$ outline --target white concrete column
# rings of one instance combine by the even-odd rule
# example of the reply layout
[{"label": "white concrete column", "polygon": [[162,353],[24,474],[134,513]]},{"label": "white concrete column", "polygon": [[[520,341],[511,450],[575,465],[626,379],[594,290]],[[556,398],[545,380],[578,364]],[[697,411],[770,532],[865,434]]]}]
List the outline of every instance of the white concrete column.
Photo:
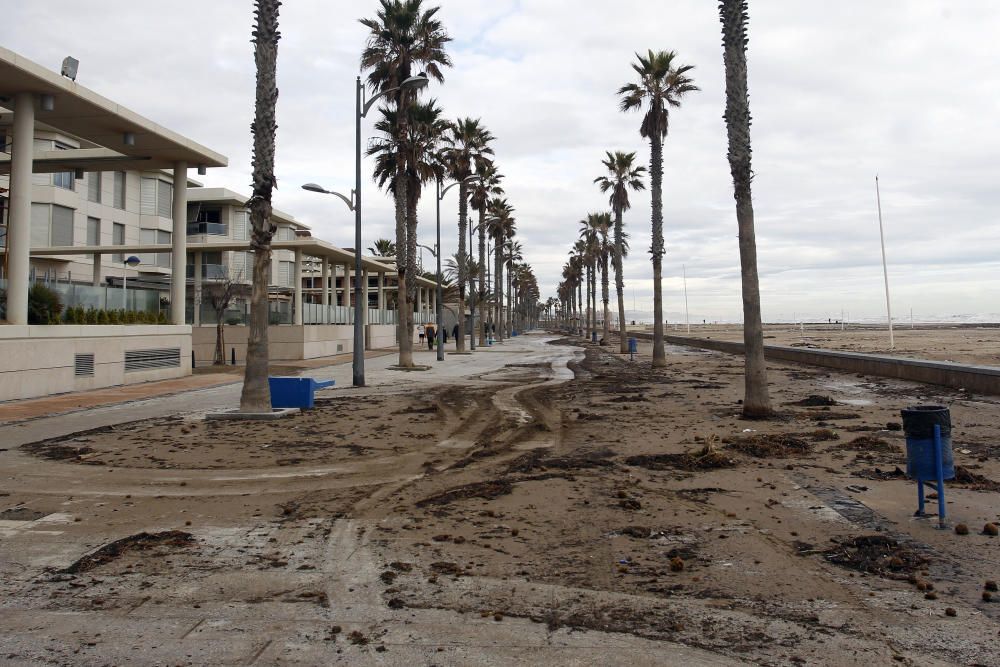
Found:
[{"label": "white concrete column", "polygon": [[386,304],[385,295],[385,273],[380,271],[377,275],[378,279],[377,283],[378,295],[378,308],[380,312],[380,324],[386,324],[385,317]]},{"label": "white concrete column", "polygon": [[299,326],[303,325],[303,303],[302,282],[303,278],[302,271],[302,249],[296,248],[294,252],[294,301],[293,305],[294,313],[294,317],[293,324]]},{"label": "white concrete column", "polygon": [[187,162],[179,161],[174,163],[173,176],[173,213],[171,280],[171,323],[175,325],[185,325],[186,295],[186,270],[187,252],[186,248],[187,204]]},{"label": "white concrete column", "polygon": [[351,263],[343,263],[344,273],[342,287],[343,285],[343,305],[348,308],[348,323],[352,322],[351,297]]},{"label": "white concrete column", "polygon": [[323,308],[323,322],[328,324],[330,320],[329,315],[330,294],[329,290],[330,274],[330,269],[329,260],[326,256],[321,259],[321,276],[322,282],[321,301]]},{"label": "white concrete column", "polygon": [[92,277],[92,283],[94,287],[100,287],[102,280],[102,254],[96,254],[93,256]]},{"label": "white concrete column", "polygon": [[369,322],[369,272],[367,268],[363,268],[362,298],[364,305],[363,311],[364,319],[363,323],[368,326]]},{"label": "white concrete column", "polygon": [[17,93],[14,97],[13,135],[12,142],[7,249],[8,259],[7,319],[9,324],[28,324],[28,304],[30,249],[31,189],[33,167],[34,95],[30,93]]},{"label": "white concrete column", "polygon": [[202,252],[199,251],[194,253],[193,282],[193,326],[201,326],[202,281]]}]

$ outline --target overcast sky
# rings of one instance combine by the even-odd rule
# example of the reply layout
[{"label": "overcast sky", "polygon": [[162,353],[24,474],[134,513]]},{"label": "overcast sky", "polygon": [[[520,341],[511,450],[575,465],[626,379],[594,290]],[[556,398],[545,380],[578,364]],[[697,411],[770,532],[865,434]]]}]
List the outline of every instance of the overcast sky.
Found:
[{"label": "overcast sky", "polygon": [[[764,320],[802,318],[876,318],[885,314],[874,184],[876,171],[880,177],[894,315],[901,319],[974,314],[1000,321],[1000,230],[998,226],[1000,134],[1000,4],[993,0],[842,0],[836,3],[789,0],[750,0],[749,68],[755,173],[754,194]],[[427,88],[451,117],[478,116],[496,136],[496,159],[517,218],[519,236],[546,296],[552,296],[581,217],[608,206],[594,184],[605,150],[636,151],[646,165],[649,147],[638,134],[640,115],[619,113],[615,90],[632,79],[635,50],[674,49],[702,89],[673,112],[664,151],[665,311],[670,322],[684,319],[682,267],[686,265],[691,321],[741,318],[736,221],[726,154],[721,38],[714,0],[596,2],[591,0],[438,0],[441,18],[454,40],[445,83]],[[254,86],[251,0],[140,2],[133,0],[0,0],[0,44],[57,71],[65,54],[81,60],[78,82],[229,157],[230,168],[210,171],[203,183],[249,193],[250,135]],[[356,19],[375,14],[375,1],[285,0],[280,20],[277,178],[275,205],[313,227],[315,235],[341,246],[353,246],[353,217],[339,200],[302,191],[299,186],[309,180],[346,192],[353,184],[354,82],[366,33]],[[625,266],[627,308],[651,312],[649,191],[635,195],[626,219],[633,250]],[[373,185],[367,161],[364,168],[364,245],[393,234],[391,201]],[[457,189],[441,205],[445,252],[455,252]],[[421,202],[420,242],[433,245],[434,199]]]}]

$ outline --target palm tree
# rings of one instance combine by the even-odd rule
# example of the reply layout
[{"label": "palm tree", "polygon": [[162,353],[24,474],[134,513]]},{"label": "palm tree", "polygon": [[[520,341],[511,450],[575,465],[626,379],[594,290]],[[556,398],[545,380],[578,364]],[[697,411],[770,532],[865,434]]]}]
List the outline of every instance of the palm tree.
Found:
[{"label": "palm tree", "polygon": [[513,215],[514,209],[504,198],[496,197],[489,202],[489,216],[487,220],[487,229],[494,243],[494,305],[495,315],[494,319],[498,341],[503,341],[505,337],[504,318],[504,312],[502,300],[504,282],[503,277],[504,256],[503,251],[505,243],[515,235],[516,225]]},{"label": "palm tree", "polygon": [[609,202],[614,214],[614,249],[612,261],[615,274],[619,321],[620,354],[628,354],[628,349],[625,325],[625,318],[623,268],[623,259],[626,255],[624,243],[623,213],[630,208],[629,190],[638,191],[645,188],[642,178],[645,168],[641,166],[633,166],[636,154],[617,151],[613,153],[609,151],[606,159],[601,162],[609,173],[595,179],[602,193],[610,191]]},{"label": "palm tree", "polygon": [[[396,257],[397,270],[401,263],[406,268],[400,272],[400,292],[403,297],[399,302],[402,306],[399,312],[403,323],[400,329],[405,332],[412,332],[412,315],[416,292],[417,264],[416,259],[417,237],[417,207],[424,183],[438,177],[437,145],[448,124],[442,117],[442,112],[433,99],[425,103],[413,103],[405,110],[409,118],[405,123],[398,122],[399,111],[385,107],[380,108],[381,117],[374,127],[384,135],[371,141],[367,154],[376,156],[374,178],[380,187],[386,187],[391,192],[397,192],[398,152],[406,153],[406,200],[404,257]],[[399,366],[413,367],[411,334],[399,338]],[[405,133],[404,137],[396,136],[401,127]]]},{"label": "palm tree", "polygon": [[513,276],[515,269],[523,259],[522,253],[523,249],[522,244],[518,241],[511,238],[506,242],[504,250],[504,258],[507,271],[507,308],[508,316],[505,324],[507,327],[507,334],[509,338],[514,331],[513,290]]},{"label": "palm tree", "polygon": [[465,352],[465,318],[464,314],[465,288],[469,279],[464,275],[466,251],[466,233],[468,218],[468,202],[469,184],[465,179],[472,175],[474,170],[480,173],[490,162],[488,156],[493,152],[489,145],[493,138],[492,134],[482,126],[479,119],[463,118],[451,124],[444,138],[445,146],[441,156],[445,164],[450,178],[459,182],[459,214],[458,229],[459,233],[458,254],[462,260],[458,264],[460,275],[458,280],[460,296],[458,323],[460,333],[456,343],[456,352]]},{"label": "palm tree", "polygon": [[639,63],[631,65],[639,77],[639,82],[623,85],[617,93],[621,96],[620,107],[622,111],[646,109],[640,128],[640,135],[650,141],[650,164],[652,211],[652,242],[650,250],[653,267],[654,308],[653,367],[661,367],[666,365],[664,338],[662,291],[662,259],[664,252],[662,198],[662,184],[663,166],[662,143],[668,133],[670,107],[679,107],[683,98],[687,93],[699,90],[687,75],[694,67],[687,65],[675,65],[676,53],[672,51],[649,52],[646,57],[636,54]]},{"label": "palm tree", "polygon": [[609,259],[615,249],[609,239],[609,233],[611,229],[611,218],[610,213],[600,213],[595,221],[598,237],[598,251],[601,271],[602,285],[603,322],[602,340],[608,343],[610,336],[609,289]]},{"label": "palm tree", "polygon": [[746,418],[766,418],[772,414],[768,390],[764,352],[751,185],[752,175],[751,162],[750,117],[747,86],[747,63],[746,58],[748,7],[746,0],[721,0],[719,7],[723,36],[726,89],[726,103],[725,118],[728,136],[728,155],[734,187],[740,251],[744,318],[745,390],[742,413]]},{"label": "palm tree", "polygon": [[252,229],[251,247],[254,255],[250,322],[244,383],[241,395],[240,408],[242,412],[271,412],[271,403],[268,379],[269,353],[268,332],[269,318],[268,291],[271,263],[271,241],[276,228],[271,219],[272,211],[271,196],[276,183],[274,172],[277,88],[276,83],[276,68],[278,39],[279,0],[256,0],[254,36],[256,71],[255,116],[251,128],[253,143],[252,195],[248,204]]},{"label": "palm tree", "polygon": [[385,257],[396,257],[396,244],[389,239],[384,238],[380,238],[375,241],[373,245],[367,249],[370,254],[374,256]]},{"label": "palm tree", "polygon": [[[401,83],[414,74],[414,67],[423,69],[426,75],[440,82],[444,80],[442,69],[452,64],[444,48],[450,40],[444,27],[436,17],[439,7],[423,10],[423,0],[380,0],[380,8],[375,18],[359,20],[370,31],[360,62],[362,71],[369,71],[366,84],[373,93],[392,88],[398,89],[387,98],[397,112],[394,121],[397,125],[389,135],[401,142],[409,136],[406,126],[411,117],[407,111],[414,98],[414,91],[401,87]],[[410,262],[408,226],[415,229],[415,211],[409,205],[412,201],[407,192],[409,178],[393,179],[396,229],[396,248],[404,257],[397,257],[396,264],[400,286],[413,284],[413,280],[407,277]],[[401,300],[398,327],[400,346],[400,365],[412,365],[412,327],[410,323],[412,307]],[[395,173],[405,173],[410,153],[401,146],[395,153],[396,166]]]},{"label": "palm tree", "polygon": [[[481,179],[473,184],[470,200],[471,207],[479,213],[478,231],[478,249],[479,265],[486,267],[486,216],[491,198],[503,194],[503,190],[499,183],[504,176],[497,171],[496,165],[490,162],[485,164],[478,174]],[[477,301],[480,305],[480,311],[485,313],[486,305],[485,271],[479,275]],[[479,333],[479,345],[486,345],[487,318],[481,314]]]}]

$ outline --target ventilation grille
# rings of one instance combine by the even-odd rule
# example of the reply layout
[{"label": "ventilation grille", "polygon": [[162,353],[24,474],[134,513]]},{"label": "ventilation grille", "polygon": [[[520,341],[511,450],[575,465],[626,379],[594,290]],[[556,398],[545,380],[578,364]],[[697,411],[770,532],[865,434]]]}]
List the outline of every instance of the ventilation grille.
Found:
[{"label": "ventilation grille", "polygon": [[77,377],[92,377],[94,374],[94,353],[88,353],[86,354],[75,354],[74,375]]},{"label": "ventilation grille", "polygon": [[126,372],[139,371],[180,366],[180,348],[161,348],[157,349],[131,350],[125,352],[125,359],[124,368]]},{"label": "ventilation grille", "polygon": [[337,352],[342,352],[343,350],[343,344],[339,344],[338,342],[337,347]]}]

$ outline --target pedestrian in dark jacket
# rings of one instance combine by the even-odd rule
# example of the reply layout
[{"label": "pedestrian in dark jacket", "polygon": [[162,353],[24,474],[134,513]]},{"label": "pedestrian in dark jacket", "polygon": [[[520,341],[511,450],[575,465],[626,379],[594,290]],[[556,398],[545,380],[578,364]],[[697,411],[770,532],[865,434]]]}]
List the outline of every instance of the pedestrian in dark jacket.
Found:
[{"label": "pedestrian in dark jacket", "polygon": [[456,346],[459,334],[459,327],[457,323],[453,326],[452,334],[456,341]]}]

